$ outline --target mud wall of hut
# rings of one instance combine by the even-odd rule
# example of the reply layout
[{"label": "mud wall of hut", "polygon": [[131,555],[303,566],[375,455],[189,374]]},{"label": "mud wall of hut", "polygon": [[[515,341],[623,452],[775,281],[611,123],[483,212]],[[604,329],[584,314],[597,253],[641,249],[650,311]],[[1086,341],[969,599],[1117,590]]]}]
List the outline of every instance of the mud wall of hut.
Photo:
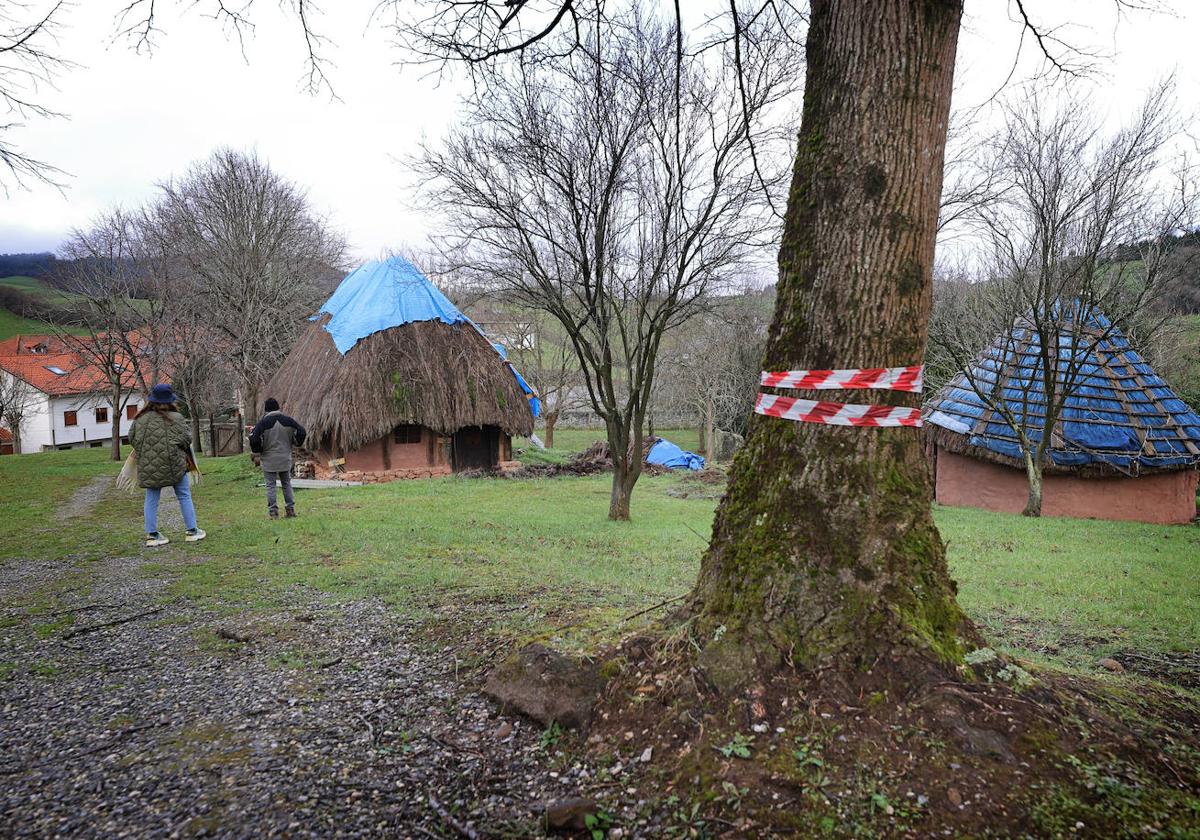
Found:
[{"label": "mud wall of hut", "polygon": [[[1189,522],[1197,513],[1196,496],[1199,473],[1193,469],[1137,477],[1089,478],[1056,475],[1043,477],[1043,515],[1147,522],[1157,524],[1180,524]],[[973,507],[1002,512],[1021,513],[1028,497],[1028,487],[1025,471],[949,452],[938,446],[936,460],[936,500],[944,505]]]}]

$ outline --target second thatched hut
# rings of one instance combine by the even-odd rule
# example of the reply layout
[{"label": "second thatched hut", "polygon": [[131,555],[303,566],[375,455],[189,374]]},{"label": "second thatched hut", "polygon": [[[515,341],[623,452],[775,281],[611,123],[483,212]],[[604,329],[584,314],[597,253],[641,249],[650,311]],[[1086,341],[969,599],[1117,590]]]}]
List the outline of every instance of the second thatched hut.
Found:
[{"label": "second thatched hut", "polygon": [[494,470],[514,467],[511,438],[532,433],[536,397],[495,346],[414,266],[401,256],[364,264],[348,275],[314,318],[267,388],[306,429],[319,476],[338,475],[370,481],[439,475],[474,469]]}]

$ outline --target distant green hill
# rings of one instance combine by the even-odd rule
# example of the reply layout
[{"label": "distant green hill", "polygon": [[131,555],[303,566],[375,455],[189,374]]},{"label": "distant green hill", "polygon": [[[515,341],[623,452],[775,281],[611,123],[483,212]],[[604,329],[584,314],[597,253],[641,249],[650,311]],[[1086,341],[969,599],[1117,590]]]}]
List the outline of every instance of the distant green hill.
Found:
[{"label": "distant green hill", "polygon": [[[0,278],[0,288],[9,288],[26,295],[35,297],[49,304],[61,304],[66,303],[76,296],[53,288],[41,280],[28,276],[19,275]],[[43,334],[49,331],[47,325],[40,321],[20,316],[0,304],[0,341],[19,334]]]},{"label": "distant green hill", "polygon": [[21,317],[4,308],[0,308],[0,341],[21,334],[43,334],[47,332],[46,324]]}]

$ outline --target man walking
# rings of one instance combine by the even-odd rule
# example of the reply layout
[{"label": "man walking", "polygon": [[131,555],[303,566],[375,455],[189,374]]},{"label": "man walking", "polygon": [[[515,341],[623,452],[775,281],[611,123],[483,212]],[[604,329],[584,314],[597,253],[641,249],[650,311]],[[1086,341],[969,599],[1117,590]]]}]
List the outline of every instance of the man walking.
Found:
[{"label": "man walking", "polygon": [[306,437],[306,430],[292,418],[282,413],[278,401],[269,397],[264,404],[266,412],[251,432],[249,440],[252,452],[259,453],[266,486],[269,518],[276,520],[279,516],[276,493],[276,480],[282,484],[286,515],[290,519],[296,516],[291,477],[293,446],[302,445]]}]

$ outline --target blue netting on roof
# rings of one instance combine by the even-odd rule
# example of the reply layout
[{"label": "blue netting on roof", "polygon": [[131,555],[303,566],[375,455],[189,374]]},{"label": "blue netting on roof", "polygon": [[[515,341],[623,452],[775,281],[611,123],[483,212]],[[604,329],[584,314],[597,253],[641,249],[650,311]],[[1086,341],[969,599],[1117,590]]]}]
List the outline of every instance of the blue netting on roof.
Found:
[{"label": "blue netting on roof", "polygon": [[[1099,312],[1081,319],[1084,330],[1064,328],[1051,355],[1058,381],[1073,383],[1051,441],[1049,460],[1058,467],[1105,465],[1124,471],[1181,468],[1200,464],[1200,416],[1181,400],[1131,347],[1127,339]],[[1003,401],[1017,427],[1025,426],[1031,439],[1038,442],[1046,405],[1041,346],[1027,319],[1019,319],[1009,334],[998,337],[973,363],[968,373],[958,373],[924,407],[927,423],[963,437],[964,442],[1021,464],[1024,458],[1017,433],[1001,413],[994,410],[978,391]]]}]

